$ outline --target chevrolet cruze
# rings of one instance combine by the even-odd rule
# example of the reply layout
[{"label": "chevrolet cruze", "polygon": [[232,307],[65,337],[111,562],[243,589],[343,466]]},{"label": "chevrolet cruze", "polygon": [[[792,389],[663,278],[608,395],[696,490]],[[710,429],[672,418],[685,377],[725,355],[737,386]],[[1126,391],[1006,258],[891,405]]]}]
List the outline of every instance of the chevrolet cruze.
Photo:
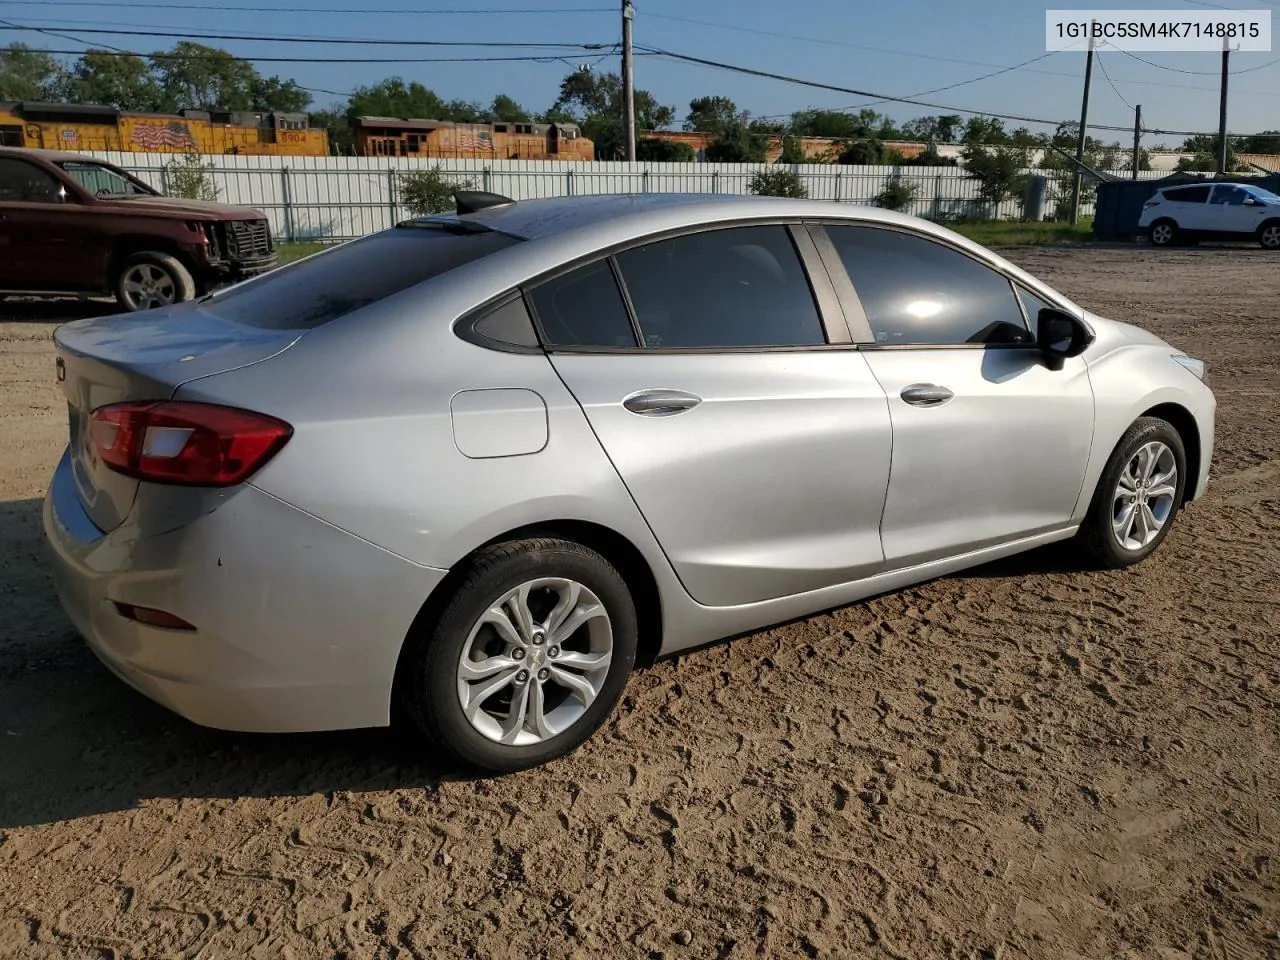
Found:
[{"label": "chevrolet cruze", "polygon": [[244,731],[299,731],[384,725],[402,716],[435,752],[491,772],[530,767],[575,749],[610,715],[634,664],[1057,541],[1072,540],[1093,564],[1124,568],[1157,549],[1185,504],[1205,493],[1213,444],[1215,402],[1202,363],[1137,327],[1095,316],[1003,259],[939,226],[892,212],[827,202],[699,195],[598,196],[513,202],[488,194],[458,194],[458,213],[416,219],[193,301],[149,313],[72,322],[56,331],[57,373],[68,402],[70,437],[44,506],[57,590],[67,614],[101,660],[126,683],[199,724]]}]

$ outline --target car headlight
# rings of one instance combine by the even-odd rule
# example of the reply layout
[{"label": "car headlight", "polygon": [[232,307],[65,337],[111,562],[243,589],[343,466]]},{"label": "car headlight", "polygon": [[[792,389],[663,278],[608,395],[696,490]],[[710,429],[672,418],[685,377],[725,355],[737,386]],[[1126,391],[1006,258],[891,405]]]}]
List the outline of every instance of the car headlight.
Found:
[{"label": "car headlight", "polygon": [[1181,366],[1193,373],[1196,377],[1202,381],[1206,381],[1207,375],[1207,367],[1204,361],[1186,355],[1176,354],[1171,358]]}]

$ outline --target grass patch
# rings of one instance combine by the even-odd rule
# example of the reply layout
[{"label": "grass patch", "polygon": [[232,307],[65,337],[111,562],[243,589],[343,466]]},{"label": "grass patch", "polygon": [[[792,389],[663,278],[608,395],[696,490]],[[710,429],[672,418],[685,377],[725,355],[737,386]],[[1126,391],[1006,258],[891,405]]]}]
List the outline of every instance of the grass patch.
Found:
[{"label": "grass patch", "polygon": [[276,247],[279,265],[283,265],[322,251],[333,244],[313,242],[279,242]]},{"label": "grass patch", "polygon": [[1027,221],[952,222],[944,225],[969,239],[986,246],[1047,244],[1093,242],[1092,219],[1082,219],[1076,226],[1064,222],[1042,221]]}]

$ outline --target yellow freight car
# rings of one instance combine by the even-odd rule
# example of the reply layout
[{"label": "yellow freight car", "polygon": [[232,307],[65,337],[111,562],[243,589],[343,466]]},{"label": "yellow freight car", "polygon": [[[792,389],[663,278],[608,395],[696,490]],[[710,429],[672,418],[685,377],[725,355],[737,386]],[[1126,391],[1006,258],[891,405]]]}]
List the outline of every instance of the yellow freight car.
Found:
[{"label": "yellow freight car", "polygon": [[568,123],[545,124],[519,123],[470,124],[435,120],[361,116],[355,119],[353,130],[357,155],[369,156],[475,159],[521,159],[591,161],[595,159],[593,142],[582,135],[579,125]]},{"label": "yellow freight car", "polygon": [[326,131],[309,128],[307,115],[275,112],[228,112],[185,110],[173,115],[123,112],[107,106],[18,102],[0,104],[0,145],[51,149],[141,152],[305,156],[324,156],[330,153]]}]

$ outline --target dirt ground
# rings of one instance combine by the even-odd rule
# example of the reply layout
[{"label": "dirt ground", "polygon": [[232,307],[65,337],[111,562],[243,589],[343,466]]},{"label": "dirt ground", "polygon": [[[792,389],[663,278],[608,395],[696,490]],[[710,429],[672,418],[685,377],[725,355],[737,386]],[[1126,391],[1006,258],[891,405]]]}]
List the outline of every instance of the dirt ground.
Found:
[{"label": "dirt ground", "polygon": [[1094,310],[1144,325],[1209,364],[1220,408],[1211,493],[1185,513],[1155,559],[1124,573],[1076,573],[1060,551],[1042,551],[693,653],[635,675],[618,715],[573,758],[506,779],[471,780],[438,768],[387,731],[286,737],[231,735],[198,729],[135,695],[96,664],[60,614],[43,566],[38,504],[64,440],[64,409],[55,388],[49,336],[60,309],[0,304],[0,419],[0,953],[8,958],[734,957],[1013,958],[1280,958],[1280,380],[1280,260],[1257,249],[1204,248],[1158,253],[1145,248],[1021,250],[1012,257]]}]

